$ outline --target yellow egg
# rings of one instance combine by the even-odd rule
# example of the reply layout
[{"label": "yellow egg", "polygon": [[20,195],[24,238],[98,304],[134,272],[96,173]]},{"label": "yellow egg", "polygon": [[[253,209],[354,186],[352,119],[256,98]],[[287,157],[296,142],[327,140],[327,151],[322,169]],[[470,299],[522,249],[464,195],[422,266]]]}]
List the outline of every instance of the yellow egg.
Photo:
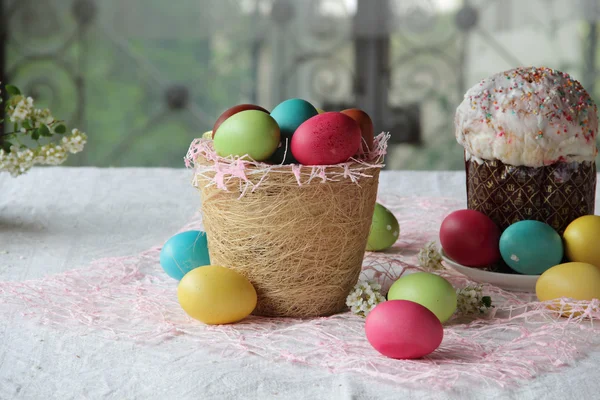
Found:
[{"label": "yellow egg", "polygon": [[257,301],[257,294],[251,283],[243,276],[233,270],[219,266],[203,266],[188,272],[180,281],[177,291],[178,300],[185,312],[193,318],[212,325],[233,323],[241,320],[248,316],[255,308]]},{"label": "yellow egg", "polygon": [[600,267],[600,247],[597,241],[600,236],[600,216],[592,215],[587,215],[576,219],[568,225],[563,235],[565,253],[569,261],[589,263]]},{"label": "yellow egg", "polygon": [[207,139],[212,140],[213,136],[213,132],[211,129],[210,131],[204,132],[202,136],[202,139]]},{"label": "yellow egg", "polygon": [[563,297],[570,298],[577,300],[591,300],[595,298],[600,299],[600,269],[591,264],[579,262],[569,262],[552,267],[543,273],[538,279],[536,285],[536,292],[537,296],[540,301],[546,301],[556,299]]},{"label": "yellow egg", "polygon": [[319,108],[316,108],[316,109],[319,115],[320,114],[321,114],[325,113],[325,111]]}]

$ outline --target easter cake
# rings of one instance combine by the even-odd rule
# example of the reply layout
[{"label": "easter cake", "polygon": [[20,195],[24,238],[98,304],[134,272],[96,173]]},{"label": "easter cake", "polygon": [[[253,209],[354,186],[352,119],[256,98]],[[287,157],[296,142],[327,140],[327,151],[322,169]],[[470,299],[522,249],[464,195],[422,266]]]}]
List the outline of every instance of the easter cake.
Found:
[{"label": "easter cake", "polygon": [[597,154],[596,137],[598,128],[597,107],[581,84],[565,73],[544,67],[521,67],[493,75],[469,89],[457,109],[455,119],[455,133],[457,141],[464,147],[468,208],[484,213],[503,231],[511,225],[521,220],[537,220],[549,224],[561,235],[570,222],[581,216],[594,213],[596,180],[595,158]]}]

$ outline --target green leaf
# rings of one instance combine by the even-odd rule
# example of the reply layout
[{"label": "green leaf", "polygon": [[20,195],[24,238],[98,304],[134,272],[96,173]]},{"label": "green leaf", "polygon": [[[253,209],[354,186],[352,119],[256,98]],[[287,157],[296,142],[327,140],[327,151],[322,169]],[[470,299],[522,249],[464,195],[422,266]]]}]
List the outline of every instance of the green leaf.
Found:
[{"label": "green leaf", "polygon": [[14,132],[18,132],[19,131],[19,127],[18,123],[15,122],[13,126],[13,130]]},{"label": "green leaf", "polygon": [[62,134],[66,133],[66,129],[65,125],[61,125],[63,124],[59,125],[54,128],[54,132],[58,134]]},{"label": "green leaf", "polygon": [[49,129],[47,125],[41,125],[38,129],[39,134],[44,137],[48,137],[52,136],[52,134]]},{"label": "green leaf", "polygon": [[12,85],[6,85],[5,90],[6,88],[7,93],[12,96],[17,96],[21,94],[21,92],[16,86]]},{"label": "green leaf", "polygon": [[32,129],[32,127],[29,120],[25,120],[23,123],[23,127],[28,130]]},{"label": "green leaf", "polygon": [[483,297],[482,298],[482,303],[486,306],[484,307],[490,308],[492,304],[492,301],[490,296],[485,296]]},{"label": "green leaf", "polygon": [[32,132],[31,136],[33,140],[38,140],[40,137],[40,129],[37,129]]},{"label": "green leaf", "polygon": [[7,141],[2,141],[1,143],[0,141],[0,145],[5,152],[10,153],[12,145],[13,145],[11,142]]}]

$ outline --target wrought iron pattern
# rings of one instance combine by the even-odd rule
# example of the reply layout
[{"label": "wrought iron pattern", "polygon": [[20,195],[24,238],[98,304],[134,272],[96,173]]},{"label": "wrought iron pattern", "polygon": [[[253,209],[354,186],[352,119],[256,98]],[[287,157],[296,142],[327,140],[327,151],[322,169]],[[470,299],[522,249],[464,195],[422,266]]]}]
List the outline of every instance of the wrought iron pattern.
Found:
[{"label": "wrought iron pattern", "polygon": [[[89,149],[73,162],[83,165],[124,165],[179,166],[188,142],[210,128],[216,116],[227,106],[241,102],[255,102],[270,108],[287,97],[304,97],[320,107],[334,110],[358,105],[373,115],[377,129],[391,131],[395,146],[387,162],[394,168],[462,168],[462,155],[453,138],[453,113],[465,90],[473,83],[469,70],[473,65],[474,40],[502,61],[501,69],[522,64],[518,53],[504,43],[498,26],[489,25],[490,15],[499,4],[517,3],[513,0],[442,1],[422,0],[195,0],[168,4],[161,0],[3,0],[4,39],[0,68],[1,79],[15,82],[59,114],[69,116],[71,124],[89,131]],[[597,76],[597,31],[595,19],[583,22],[590,28],[585,37],[571,37],[584,49],[578,67],[588,88],[594,90]],[[534,0],[530,3],[548,4],[561,3],[568,6],[569,0]],[[579,0],[589,5],[597,0]],[[505,17],[510,19],[514,6]],[[552,30],[554,19],[547,24]]]}]

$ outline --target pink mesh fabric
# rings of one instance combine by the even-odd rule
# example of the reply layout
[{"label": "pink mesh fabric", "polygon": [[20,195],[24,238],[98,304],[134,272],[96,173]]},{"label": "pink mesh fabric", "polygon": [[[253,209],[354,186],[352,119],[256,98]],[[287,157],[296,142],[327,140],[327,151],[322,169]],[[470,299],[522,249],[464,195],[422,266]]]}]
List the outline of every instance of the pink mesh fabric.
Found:
[{"label": "pink mesh fabric", "polygon": [[[571,303],[565,300],[563,304],[581,312],[577,317],[562,318],[542,304],[532,300],[531,295],[510,293],[488,285],[484,287],[484,293],[492,296],[496,308],[492,314],[482,319],[453,319],[446,324],[444,339],[440,348],[424,359],[407,361],[389,359],[382,356],[369,345],[364,334],[364,319],[347,313],[324,318],[302,320],[251,317],[238,324],[223,326],[206,326],[188,317],[178,305],[176,295],[176,282],[165,275],[158,262],[160,248],[156,247],[135,256],[99,260],[86,267],[34,281],[16,282],[0,282],[0,309],[19,309],[24,318],[72,332],[98,335],[108,338],[131,340],[149,345],[178,336],[194,347],[210,348],[226,357],[254,354],[278,362],[289,362],[337,372],[349,372],[386,380],[403,386],[445,388],[458,384],[513,385],[541,374],[567,366],[600,344],[600,328],[595,320],[600,316],[598,301]],[[367,253],[364,264],[364,277],[375,279],[386,288],[406,270],[416,268],[416,254],[425,243],[435,239],[441,221],[445,215],[463,205],[453,199],[431,198],[404,198],[389,196],[379,200],[397,215],[401,225],[401,238],[392,250],[382,253]],[[446,269],[441,273],[458,288],[470,283],[465,277]],[[199,215],[181,230],[202,228]]]}]

